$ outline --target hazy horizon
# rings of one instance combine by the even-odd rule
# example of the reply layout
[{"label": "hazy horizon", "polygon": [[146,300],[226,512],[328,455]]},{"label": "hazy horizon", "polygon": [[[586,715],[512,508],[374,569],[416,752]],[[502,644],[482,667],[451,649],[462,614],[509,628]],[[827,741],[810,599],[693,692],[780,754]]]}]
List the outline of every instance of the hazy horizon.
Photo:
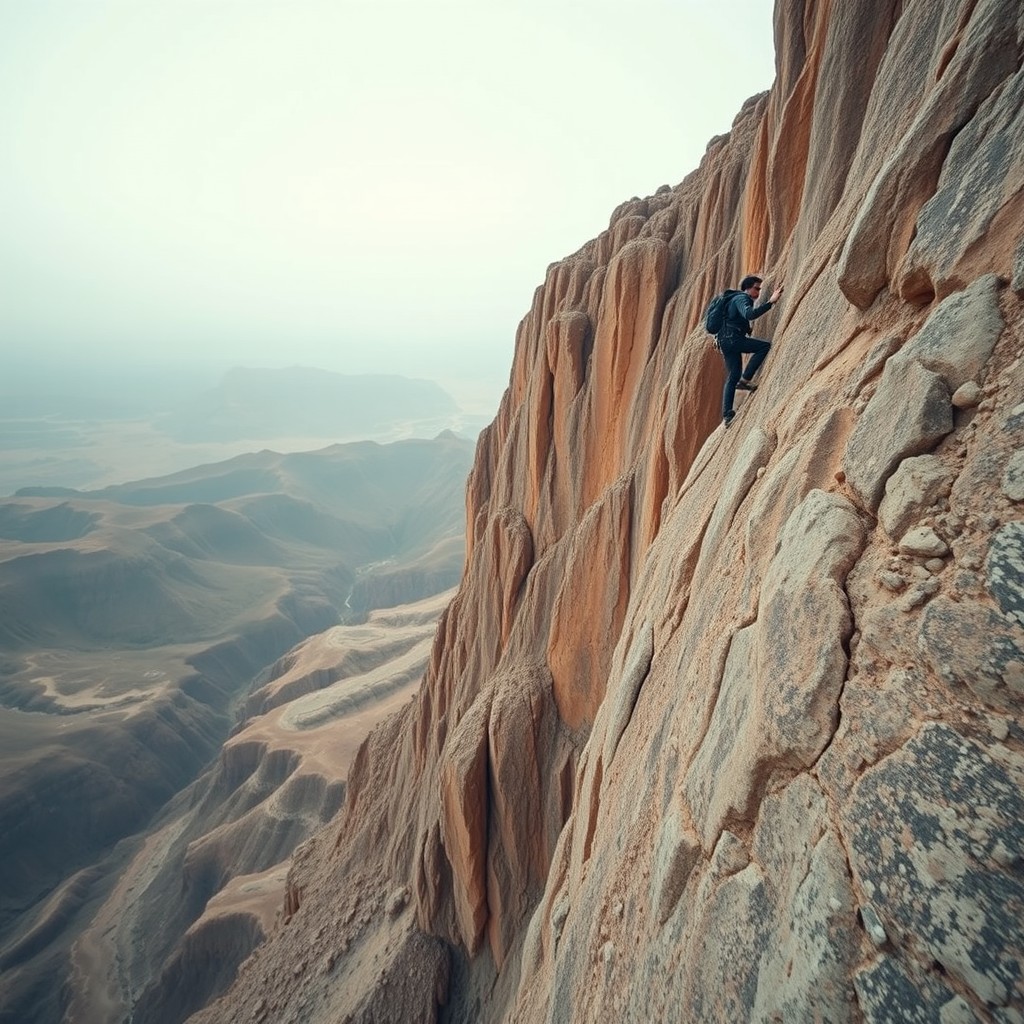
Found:
[{"label": "hazy horizon", "polygon": [[[405,3],[167,1],[141,5],[115,0],[43,0],[33,5],[0,2],[0,203],[6,226],[0,252],[6,289],[0,320],[8,394],[18,366],[47,365],[82,385],[119,367],[127,371],[307,366],[345,373],[391,372],[480,389],[494,407],[509,374],[516,329],[548,267],[601,232],[618,203],[678,182],[696,167],[710,137],[728,130],[744,99],[770,86],[773,74],[772,3],[748,0],[712,12],[699,3],[612,5],[527,4],[501,10],[456,1],[428,8]],[[714,56],[726,32],[733,40],[738,30],[750,42],[742,63]]]},{"label": "hazy horizon", "polygon": [[0,396],[7,404],[0,408],[0,420],[18,413],[9,411],[31,396],[89,396],[113,404],[122,399],[128,405],[149,404],[150,396],[164,400],[185,397],[219,386],[234,370],[277,371],[312,370],[352,377],[394,376],[414,380],[428,380],[449,393],[462,410],[476,414],[495,409],[507,382],[509,367],[499,371],[469,362],[460,367],[438,366],[424,373],[406,372],[403,366],[365,370],[323,367],[282,359],[275,365],[260,365],[255,361],[212,358],[205,362],[195,356],[187,360],[159,357],[155,359],[142,352],[119,356],[97,356],[85,350],[54,360],[45,354],[13,352],[4,356]]},{"label": "hazy horizon", "polygon": [[0,498],[57,489],[93,490],[221,462],[253,451],[316,451],[340,443],[371,441],[383,444],[417,438],[431,440],[446,430],[472,442],[493,417],[488,391],[481,382],[467,381],[461,389],[447,389],[434,380],[383,373],[350,375],[303,367],[247,369],[238,366],[214,377],[182,366],[159,369],[110,366],[82,370],[62,365],[8,378],[11,393],[3,397],[0,415]]}]

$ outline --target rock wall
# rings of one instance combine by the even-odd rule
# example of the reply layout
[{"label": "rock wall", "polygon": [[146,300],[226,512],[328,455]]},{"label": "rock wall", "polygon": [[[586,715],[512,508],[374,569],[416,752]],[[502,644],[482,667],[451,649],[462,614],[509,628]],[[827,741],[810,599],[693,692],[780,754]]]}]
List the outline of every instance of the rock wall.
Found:
[{"label": "rock wall", "polygon": [[[598,238],[550,268],[519,328],[510,383],[496,420],[482,435],[467,492],[467,563],[460,590],[442,618],[418,699],[371,734],[351,768],[344,810],[294,858],[281,925],[243,966],[240,983],[194,1021],[646,1021],[651,1020],[1024,1021],[1024,610],[1024,314],[1024,70],[1024,8],[1015,0],[778,1],[776,9],[777,80],[769,93],[751,99],[682,184],[621,205]],[[751,270],[787,284],[785,298],[762,324],[774,343],[756,395],[741,396],[732,428],[718,426],[723,368],[698,323],[709,296]]]}]

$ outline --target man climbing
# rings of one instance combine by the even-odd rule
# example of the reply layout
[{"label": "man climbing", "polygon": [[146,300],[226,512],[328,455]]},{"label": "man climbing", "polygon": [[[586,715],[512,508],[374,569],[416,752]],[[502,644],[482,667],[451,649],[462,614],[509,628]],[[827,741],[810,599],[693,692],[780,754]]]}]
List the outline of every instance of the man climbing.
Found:
[{"label": "man climbing", "polygon": [[[750,274],[741,281],[739,292],[732,295],[725,309],[724,325],[718,336],[718,345],[727,369],[727,375],[723,390],[722,408],[724,425],[728,427],[735,416],[733,405],[736,389],[754,392],[757,386],[751,382],[770,350],[772,344],[766,340],[750,337],[751,322],[768,312],[782,295],[783,286],[777,287],[769,300],[755,307],[754,302],[760,295],[762,278]],[[751,355],[744,368],[742,364],[743,354]]]}]

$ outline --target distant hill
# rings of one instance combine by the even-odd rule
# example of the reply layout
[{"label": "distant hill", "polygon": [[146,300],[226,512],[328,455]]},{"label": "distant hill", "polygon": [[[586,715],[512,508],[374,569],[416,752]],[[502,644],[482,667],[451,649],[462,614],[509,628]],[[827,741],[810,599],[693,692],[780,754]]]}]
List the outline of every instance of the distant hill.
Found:
[{"label": "distant hill", "polygon": [[[360,610],[374,608],[368,577],[387,576],[387,592],[406,602],[454,585],[461,569],[463,522],[461,494],[474,446],[448,432],[432,440],[335,445],[319,451],[285,454],[263,451],[161,477],[86,492],[24,489],[13,499],[0,504],[0,650],[31,648],[39,642],[61,646],[61,637],[79,647],[123,643],[133,647],[210,640],[241,613],[238,595],[254,591],[290,593],[296,588],[290,572],[303,572],[303,591],[329,603],[339,599],[338,572],[352,583],[360,569]],[[326,620],[320,612],[317,629],[337,620]]]},{"label": "distant hill", "polygon": [[312,368],[294,367],[283,369],[234,368],[225,374],[219,385],[157,420],[157,427],[178,441],[187,442],[271,438],[284,435],[329,436],[371,435],[398,422],[436,421],[439,429],[459,410],[453,399],[436,382],[393,375],[345,375]]},{"label": "distant hill", "polygon": [[493,415],[494,409],[481,410],[479,394],[464,394],[471,409],[464,409],[437,383],[393,374],[369,376],[349,375],[308,368],[215,370],[184,365],[160,371],[105,362],[97,365],[43,366],[0,373],[0,495],[10,495],[31,487],[35,496],[57,497],[148,476],[161,476],[203,464],[216,463],[265,447],[281,452],[311,451],[332,444],[370,439],[383,443],[410,438],[433,438],[446,429],[474,440]]},{"label": "distant hill", "polygon": [[[453,587],[461,577],[464,555],[464,493],[475,444],[447,432],[430,440],[345,444],[290,455],[263,451],[161,477],[90,491],[28,489],[0,502],[0,864],[0,974],[49,947],[31,921],[52,919],[42,906],[62,882],[95,864],[116,841],[137,831],[211,759],[229,732],[235,708],[270,665],[303,639],[344,621],[357,623],[380,602],[416,601]],[[48,961],[36,959],[31,977],[46,976]]]}]

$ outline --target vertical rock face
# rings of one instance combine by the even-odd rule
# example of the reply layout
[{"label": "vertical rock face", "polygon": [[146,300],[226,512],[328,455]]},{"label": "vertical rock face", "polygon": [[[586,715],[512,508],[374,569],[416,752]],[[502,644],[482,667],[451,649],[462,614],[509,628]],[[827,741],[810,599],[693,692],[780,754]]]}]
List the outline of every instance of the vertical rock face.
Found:
[{"label": "vertical rock face", "polygon": [[[1020,825],[1024,817],[1024,659],[1021,452],[1024,447],[1024,312],[1022,308],[1024,11],[1017,0],[778,1],[776,10],[777,84],[750,102],[682,184],[621,205],[602,234],[550,269],[519,329],[510,383],[496,420],[481,438],[467,496],[468,561],[461,588],[442,620],[418,698],[367,740],[350,775],[345,808],[296,858],[288,881],[288,919],[246,963],[240,984],[195,1020],[437,1020],[481,1021],[1024,1020],[1024,893]],[[752,271],[788,285],[783,303],[761,323],[774,342],[757,394],[742,397],[730,431],[718,427],[722,365],[697,322],[710,295]],[[324,969],[295,967],[315,954]]]}]

